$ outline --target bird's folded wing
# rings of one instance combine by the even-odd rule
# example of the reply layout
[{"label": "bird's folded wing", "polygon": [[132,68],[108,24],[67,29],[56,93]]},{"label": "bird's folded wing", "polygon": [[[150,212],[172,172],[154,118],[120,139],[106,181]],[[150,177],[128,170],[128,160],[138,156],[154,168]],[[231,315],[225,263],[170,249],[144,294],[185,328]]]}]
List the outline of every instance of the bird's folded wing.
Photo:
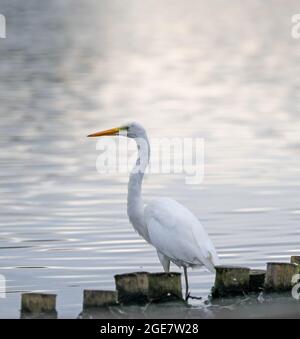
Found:
[{"label": "bird's folded wing", "polygon": [[190,265],[205,265],[209,270],[214,271],[214,260],[217,256],[214,248],[205,230],[196,217],[187,209],[175,201],[168,199],[163,199],[148,205],[145,210],[145,219],[152,245],[163,254],[176,261]]}]

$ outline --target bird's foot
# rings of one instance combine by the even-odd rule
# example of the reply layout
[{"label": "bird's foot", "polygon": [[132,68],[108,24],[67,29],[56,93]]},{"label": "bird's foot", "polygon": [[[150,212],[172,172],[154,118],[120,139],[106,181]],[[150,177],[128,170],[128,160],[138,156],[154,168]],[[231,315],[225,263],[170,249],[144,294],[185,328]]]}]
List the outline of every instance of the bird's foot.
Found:
[{"label": "bird's foot", "polygon": [[194,296],[191,295],[190,292],[186,294],[185,300],[186,302],[190,299],[195,300],[202,300],[202,297],[198,297]]}]

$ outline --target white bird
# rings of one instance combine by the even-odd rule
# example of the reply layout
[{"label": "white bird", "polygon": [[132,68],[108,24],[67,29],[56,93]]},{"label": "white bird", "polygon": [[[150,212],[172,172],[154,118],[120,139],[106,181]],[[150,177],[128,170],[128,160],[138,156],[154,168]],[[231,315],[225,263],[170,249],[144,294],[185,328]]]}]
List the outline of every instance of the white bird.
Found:
[{"label": "white bird", "polygon": [[142,183],[145,171],[150,159],[150,144],[145,130],[140,124],[133,122],[120,127],[107,130],[89,135],[88,137],[94,137],[123,135],[135,140],[138,148],[138,158],[135,166],[131,172],[128,187],[127,210],[129,219],[134,228],[147,242],[155,247],[157,251],[158,257],[163,267],[165,272],[169,272],[171,262],[184,269],[185,283],[186,291],[185,295],[187,300],[189,297],[189,291],[187,269],[189,267],[198,267],[205,266],[211,273],[215,272],[215,266],[219,264],[219,260],[216,250],[207,233],[195,215],[184,206],[169,198],[159,198],[150,202],[145,206],[142,197]]}]

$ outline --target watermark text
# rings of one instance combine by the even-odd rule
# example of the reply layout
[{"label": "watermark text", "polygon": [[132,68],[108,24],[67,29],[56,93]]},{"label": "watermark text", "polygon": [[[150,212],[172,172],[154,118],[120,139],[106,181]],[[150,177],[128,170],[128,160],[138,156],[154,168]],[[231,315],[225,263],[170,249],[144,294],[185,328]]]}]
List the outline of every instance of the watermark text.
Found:
[{"label": "watermark text", "polygon": [[6,37],[6,19],[4,15],[0,13],[0,39],[5,39]]},{"label": "watermark text", "polygon": [[294,285],[292,289],[292,295],[294,299],[299,300],[300,300],[300,274],[295,274],[292,279],[292,284]]},{"label": "watermark text", "polygon": [[[134,141],[126,138],[106,139],[99,139],[96,145],[96,148],[101,154],[97,157],[96,166],[98,173],[111,175],[116,174],[125,174],[141,172],[143,173],[158,174],[184,175],[186,184],[202,184],[204,177],[204,140],[201,138],[175,138],[154,138],[150,140],[151,148],[151,157],[150,154],[150,148],[144,139],[138,139]],[[136,144],[138,145],[139,153],[136,155]]]},{"label": "watermark text", "polygon": [[4,276],[2,275],[0,275],[0,299],[6,298],[6,280]]},{"label": "watermark text", "polygon": [[296,39],[300,39],[300,13],[298,14],[294,14],[291,19],[292,26],[291,33],[292,38]]}]

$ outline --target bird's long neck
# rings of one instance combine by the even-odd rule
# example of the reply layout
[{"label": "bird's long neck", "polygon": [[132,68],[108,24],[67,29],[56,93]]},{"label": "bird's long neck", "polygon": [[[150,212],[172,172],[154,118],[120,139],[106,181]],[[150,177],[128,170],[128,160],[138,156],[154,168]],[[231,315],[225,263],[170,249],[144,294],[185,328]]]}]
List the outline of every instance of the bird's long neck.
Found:
[{"label": "bird's long neck", "polygon": [[142,183],[145,171],[148,165],[150,157],[150,147],[148,139],[146,133],[143,137],[135,139],[138,149],[138,156],[135,167],[133,169],[130,175],[128,186],[127,211],[129,219],[136,231],[148,241],[148,235],[146,226],[144,220],[144,206],[142,198]]}]

